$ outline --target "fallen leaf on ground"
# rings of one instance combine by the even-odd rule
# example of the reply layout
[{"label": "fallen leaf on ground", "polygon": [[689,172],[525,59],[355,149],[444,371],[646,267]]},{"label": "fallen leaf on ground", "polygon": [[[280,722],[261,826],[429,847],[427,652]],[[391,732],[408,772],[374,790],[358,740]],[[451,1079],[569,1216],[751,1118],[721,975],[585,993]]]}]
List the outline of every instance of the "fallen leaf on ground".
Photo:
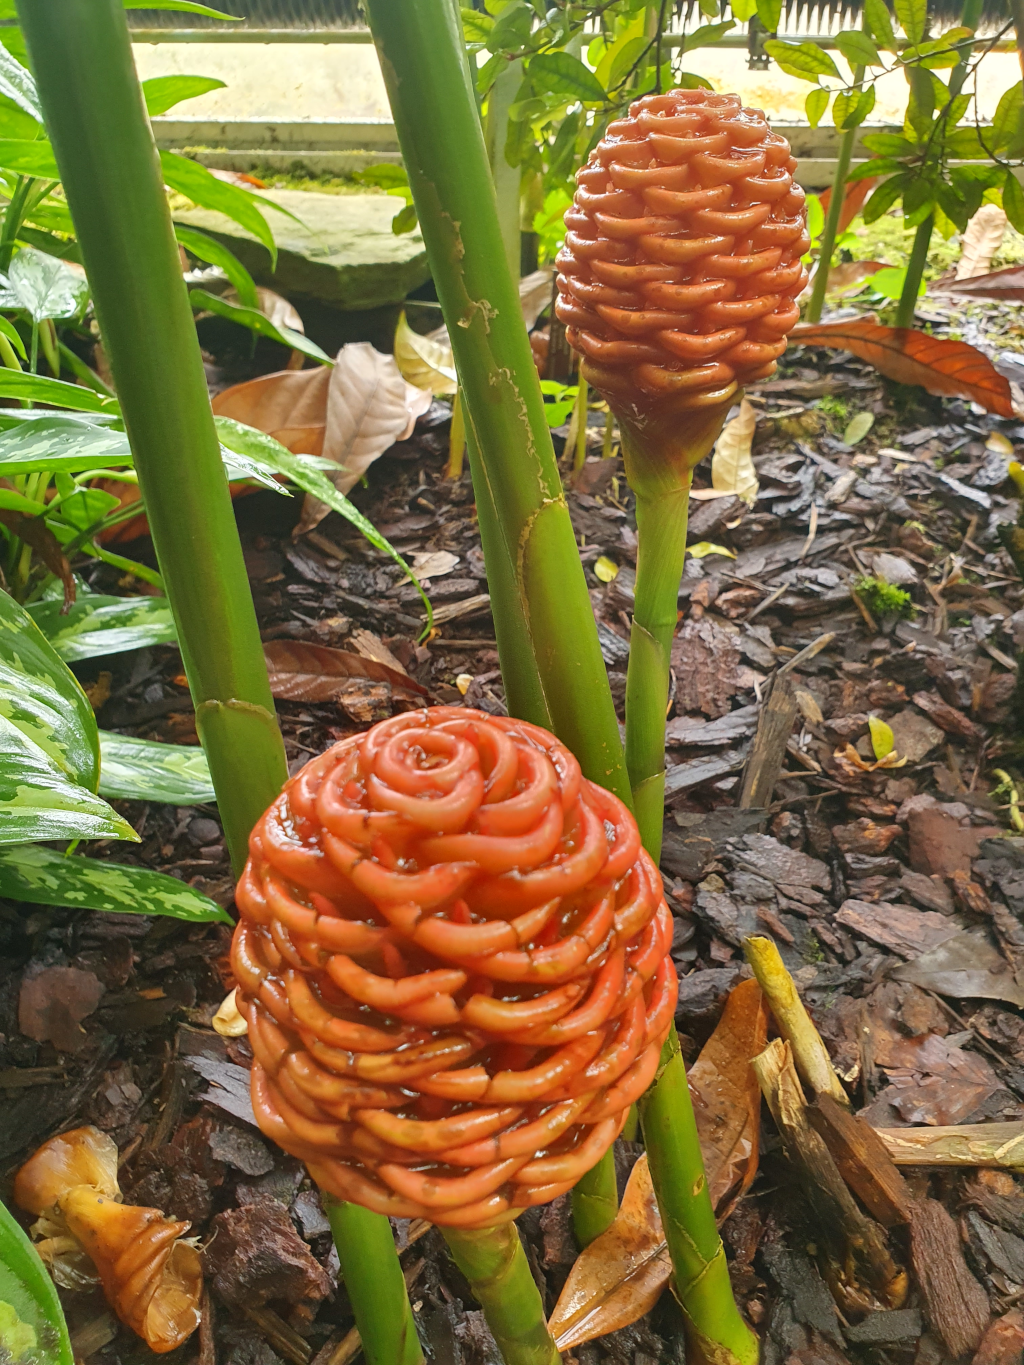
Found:
[{"label": "fallen leaf on ground", "polygon": [[404,311],[400,316],[394,339],[394,359],[403,377],[415,387],[437,395],[454,394],[458,388],[458,380],[451,347],[449,343],[416,333],[409,326]]},{"label": "fallen leaf on ground", "polygon": [[390,684],[394,694],[413,700],[429,696],[428,690],[409,676],[375,660],[350,652],[293,640],[278,640],[264,645],[264,654],[268,665],[272,693],[275,698],[311,702],[322,702],[335,700],[345,693],[347,683],[356,678]]},{"label": "fallen leaf on ground", "polygon": [[855,413],[844,430],[843,439],[847,445],[856,445],[870,432],[874,424],[874,414],[868,411],[863,411]]},{"label": "fallen leaf on ground", "polygon": [[942,286],[943,292],[969,296],[1008,300],[1019,300],[1024,298],[1024,264],[1015,264],[1004,269],[961,280],[950,281]]},{"label": "fallen leaf on ground", "polygon": [[[653,1307],[671,1276],[671,1264],[645,1154],[634,1164],[619,1212],[611,1226],[584,1250],[573,1266],[548,1325],[559,1349],[563,1351],[633,1323]],[[760,1089],[748,1062],[765,1046],[767,1017],[760,988],[754,980],[741,982],[730,994],[720,1022],[690,1071],[689,1080],[712,1201],[721,1222],[754,1179],[757,1170],[760,1115]]]},{"label": "fallen leaf on ground", "polygon": [[886,327],[870,321],[852,320],[833,323],[799,325],[792,330],[791,339],[794,344],[843,349],[870,363],[884,376],[904,384],[919,385],[934,394],[964,397],[1003,417],[1012,418],[1016,415],[1012,404],[1009,381],[998,372],[987,357],[975,348],[962,342],[937,338],[916,330]]},{"label": "fallen leaf on ground", "polygon": [[876,1061],[889,1078],[889,1084],[876,1096],[872,1109],[881,1115],[880,1105],[889,1103],[907,1123],[944,1127],[962,1123],[1003,1086],[989,1062],[978,1053],[951,1046],[938,1034],[925,1034],[917,1037],[886,1040],[879,1046]]},{"label": "fallen leaf on ground", "polygon": [[94,1012],[104,992],[104,987],[94,973],[71,967],[50,966],[33,975],[26,975],[22,983],[18,1003],[18,1025],[20,1032],[39,1043],[52,1043],[59,1052],[74,1053],[81,1051],[88,1039],[80,1023]]},{"label": "fallen leaf on ground", "polygon": [[752,505],[758,494],[759,482],[750,453],[756,424],[756,411],[745,397],[741,402],[738,415],[725,425],[716,444],[712,460],[711,471],[713,489],[723,493],[732,493]]},{"label": "fallen leaf on ground", "polygon": [[[430,395],[403,380],[394,358],[365,343],[347,343],[338,353],[334,367],[276,372],[224,390],[213,399],[214,412],[268,433],[294,453],[321,455],[341,466],[337,472],[326,471],[338,490],[345,495],[378,457],[396,442],[410,437],[417,417],[429,408]],[[307,494],[296,536],[315,527],[330,510],[325,503]]]},{"label": "fallen leaf on ground", "polygon": [[983,204],[971,218],[961,240],[961,255],[956,267],[955,277],[957,281],[983,276],[988,272],[992,259],[1002,242],[1008,222],[1007,215],[1000,206],[993,204]]}]

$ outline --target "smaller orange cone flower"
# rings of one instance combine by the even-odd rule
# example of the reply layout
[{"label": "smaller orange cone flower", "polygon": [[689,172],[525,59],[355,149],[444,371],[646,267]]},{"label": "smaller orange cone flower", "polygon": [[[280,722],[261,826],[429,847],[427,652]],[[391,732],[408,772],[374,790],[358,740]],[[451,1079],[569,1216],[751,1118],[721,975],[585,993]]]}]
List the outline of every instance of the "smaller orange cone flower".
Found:
[{"label": "smaller orange cone flower", "polygon": [[566,1191],[602,1157],[654,1075],[674,1011],[677,981],[669,955],[673,927],[656,869],[642,849],[633,817],[615,797],[582,778],[576,760],[552,735],[530,724],[457,708],[439,707],[386,720],[308,763],[256,826],[237,898],[242,917],[232,945],[238,1007],[247,1017],[253,1053],[253,1105],[263,1131],[305,1162],[322,1189],[378,1212],[465,1228],[493,1225]]},{"label": "smaller orange cone flower", "polygon": [[45,1142],[19,1170],[14,1183],[14,1202],[41,1219],[34,1231],[46,1234],[46,1240],[37,1244],[41,1255],[48,1260],[59,1282],[85,1283],[83,1250],[93,1264],[108,1300],[120,1318],[156,1352],[168,1352],[180,1346],[197,1327],[203,1285],[200,1258],[194,1247],[180,1239],[190,1224],[167,1219],[159,1210],[121,1204],[117,1176],[117,1149],[112,1138],[88,1125]]},{"label": "smaller orange cone flower", "polygon": [[[634,101],[626,118],[611,123],[577,178],[576,200],[565,216],[567,236],[557,259],[559,295],[556,310],[572,346],[581,354],[583,376],[610,402],[624,428],[628,474],[633,483],[630,445],[680,446],[674,418],[706,409],[706,419],[691,417],[685,453],[675,452],[686,469],[708,453],[737,387],[771,376],[799,314],[796,299],[807,281],[801,258],[809,247],[803,191],[792,181],[796,164],[786,140],[771,131],[761,110],[742,108],[739,96],[676,89]],[[670,423],[667,432],[659,432],[659,415]]]}]

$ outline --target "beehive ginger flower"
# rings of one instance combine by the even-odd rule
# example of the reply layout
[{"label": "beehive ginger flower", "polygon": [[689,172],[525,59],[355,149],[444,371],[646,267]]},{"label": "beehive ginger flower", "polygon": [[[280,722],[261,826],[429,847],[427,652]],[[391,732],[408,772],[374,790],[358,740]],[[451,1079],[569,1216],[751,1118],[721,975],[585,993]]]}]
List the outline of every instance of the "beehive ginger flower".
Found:
[{"label": "beehive ginger flower", "polygon": [[32,1231],[43,1239],[36,1246],[60,1283],[78,1288],[99,1278],[106,1296],[119,1318],[142,1338],[152,1350],[162,1353],[178,1348],[198,1326],[203,1283],[198,1251],[182,1238],[190,1224],[167,1219],[159,1210],[121,1204],[117,1175],[118,1152],[113,1139],[94,1127],[86,1126],[51,1138],[19,1169],[14,1182],[14,1201],[40,1219]]},{"label": "beehive ginger flower", "polygon": [[264,1132],[306,1163],[323,1190],[382,1213],[465,1227],[493,1225],[569,1189],[603,1155],[623,1126],[630,1106],[652,1081],[675,1008],[676,978],[668,953],[673,930],[657,871],[642,849],[633,817],[615,797],[582,778],[576,760],[553,736],[531,724],[458,708],[438,707],[386,720],[308,763],[258,823],[236,899],[242,916],[232,944],[238,1008],[248,1017],[254,1110]]},{"label": "beehive ginger flower", "polygon": [[566,214],[567,239],[557,258],[559,295],[556,308],[571,345],[581,354],[584,377],[613,402],[625,400],[639,407],[687,394],[699,403],[722,403],[742,385],[771,376],[799,314],[796,298],[807,281],[801,258],[809,246],[804,195],[792,179],[796,164],[785,139],[771,131],[761,110],[742,108],[739,96],[676,89],[634,101],[626,118],[612,122],[579,174],[574,204]]}]

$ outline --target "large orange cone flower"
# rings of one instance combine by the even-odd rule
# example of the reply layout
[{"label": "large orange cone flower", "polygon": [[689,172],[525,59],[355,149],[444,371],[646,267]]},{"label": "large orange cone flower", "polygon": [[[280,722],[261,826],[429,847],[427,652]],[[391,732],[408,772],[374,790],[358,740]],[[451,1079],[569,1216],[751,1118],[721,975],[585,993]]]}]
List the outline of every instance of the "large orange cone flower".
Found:
[{"label": "large orange cone flower", "polygon": [[306,1163],[322,1189],[379,1212],[467,1228],[497,1223],[567,1190],[599,1160],[621,1129],[630,1106],[652,1081],[675,1008],[676,976],[668,954],[673,929],[656,868],[642,850],[633,817],[615,797],[582,778],[576,760],[552,735],[526,722],[441,706],[387,720],[308,763],[256,826],[237,899],[242,917],[234,938],[233,962],[254,1055],[252,1094],[262,1131]]},{"label": "large orange cone flower", "polygon": [[584,376],[607,397],[643,408],[666,398],[689,395],[699,404],[720,404],[740,386],[770,376],[799,314],[796,298],[807,281],[801,258],[809,247],[803,191],[792,181],[796,164],[786,140],[770,130],[762,111],[743,108],[738,96],[679,89],[635,100],[627,118],[611,123],[578,178],[574,205],[566,215],[567,237],[557,260],[560,294],[556,309],[573,347],[582,355]]}]

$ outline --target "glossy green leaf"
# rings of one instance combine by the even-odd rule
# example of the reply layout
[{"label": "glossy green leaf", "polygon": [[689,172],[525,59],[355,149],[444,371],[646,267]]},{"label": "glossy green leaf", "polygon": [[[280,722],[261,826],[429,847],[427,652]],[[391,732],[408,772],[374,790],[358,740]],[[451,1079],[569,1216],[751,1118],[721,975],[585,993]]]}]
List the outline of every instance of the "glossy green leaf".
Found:
[{"label": "glossy green leaf", "polygon": [[864,206],[863,221],[868,225],[876,220],[897,202],[911,177],[906,172],[892,176],[876,187]]},{"label": "glossy green leaf", "polygon": [[831,92],[821,86],[810,91],[805,100],[805,113],[811,128],[817,128],[828,107]]},{"label": "glossy green leaf", "polygon": [[216,89],[225,88],[225,82],[216,78],[188,75],[168,75],[146,79],[141,84],[148,114],[152,117],[160,116],[176,105]]},{"label": "glossy green leaf", "polygon": [[24,343],[20,334],[10,319],[0,316],[0,329],[22,360],[27,360],[28,357]]},{"label": "glossy green leaf", "polygon": [[879,55],[876,45],[867,34],[858,31],[838,32],[835,36],[836,46],[851,67],[862,66],[879,65]]},{"label": "glossy green leaf", "polygon": [[165,916],[187,921],[233,923],[226,911],[204,895],[169,875],[134,866],[74,855],[67,857],[53,850],[33,845],[0,848],[0,896],[31,903],[81,907],[103,912],[128,913]]},{"label": "glossy green leaf", "polygon": [[85,412],[118,414],[119,410],[116,400],[99,394],[82,386],[39,375],[0,368],[0,397],[22,399]]},{"label": "glossy green leaf", "polygon": [[801,79],[817,82],[820,76],[824,75],[839,78],[839,72],[832,58],[815,43],[809,42],[794,44],[776,39],[769,39],[764,45],[766,51],[786,73]]},{"label": "glossy green leaf", "polygon": [[895,36],[889,12],[884,0],[865,0],[864,9],[864,22],[865,28],[880,47],[892,51],[896,50]]},{"label": "glossy green leaf", "polygon": [[81,594],[65,615],[61,615],[61,603],[54,599],[29,604],[27,610],[60,657],[69,662],[160,644],[174,644],[177,637],[169,605],[163,597],[117,597],[94,594]]},{"label": "glossy green leaf", "polygon": [[486,43],[494,24],[494,19],[489,15],[473,9],[462,7],[461,16],[464,35],[468,43]]},{"label": "glossy green leaf", "polygon": [[74,1358],[67,1327],[54,1283],[30,1240],[6,1206],[0,1202],[0,1356],[9,1365],[73,1365]]},{"label": "glossy green leaf", "polygon": [[774,34],[778,29],[781,18],[782,6],[782,0],[757,0],[756,7],[757,15],[761,23],[768,32]]},{"label": "glossy green leaf", "polygon": [[59,170],[49,142],[44,139],[37,140],[8,138],[0,140],[0,168],[49,180],[59,180]]},{"label": "glossy green leaf", "polygon": [[872,111],[875,103],[875,88],[873,84],[861,91],[848,94],[842,92],[836,96],[833,107],[833,117],[835,125],[838,129],[847,130],[860,126]]},{"label": "glossy green leaf", "polygon": [[162,743],[100,731],[99,738],[102,760],[99,787],[100,794],[110,799],[151,800],[179,806],[186,806],[214,802],[215,794],[206,757],[201,747]]},{"label": "glossy green leaf", "polygon": [[136,833],[104,800],[76,782],[14,723],[0,715],[0,844],[18,844],[36,841],[109,838],[138,840]]},{"label": "glossy green leaf", "polygon": [[23,247],[13,258],[7,276],[0,275],[0,308],[24,310],[34,322],[39,323],[47,319],[62,320],[76,317],[85,309],[89,295],[88,283],[81,271],[75,271],[63,260],[31,247]]},{"label": "glossy green leaf", "polygon": [[[276,268],[277,251],[272,232],[258,205],[277,207],[244,190],[239,186],[217,179],[204,165],[176,153],[165,151],[160,153],[163,177],[167,186],[185,196],[196,205],[223,213],[251,233],[265,246],[271,257],[271,269]],[[0,144],[0,165],[4,164],[2,144]]]},{"label": "glossy green leaf", "polygon": [[518,52],[528,43],[534,19],[534,15],[529,5],[519,0],[514,0],[500,12],[486,39],[486,48],[493,53],[506,52]]},{"label": "glossy green leaf", "polygon": [[1002,194],[1002,206],[1012,226],[1019,232],[1024,233],[1024,191],[1012,170],[1006,170]]},{"label": "glossy green leaf", "polygon": [[924,36],[927,20],[927,0],[894,0],[893,6],[896,17],[908,38],[913,43],[920,43]]},{"label": "glossy green leaf", "polygon": [[255,284],[249,272],[232,252],[223,243],[201,231],[183,224],[174,223],[174,231],[178,242],[199,259],[222,270],[235,289],[242,304],[247,307],[258,308],[258,297]]},{"label": "glossy green leaf", "polygon": [[886,133],[871,133],[863,135],[863,144],[868,150],[883,156],[905,157],[914,154],[917,149],[916,144],[901,135]]},{"label": "glossy green leaf", "polygon": [[530,60],[529,75],[534,88],[539,93],[551,93],[586,102],[601,103],[606,99],[606,93],[592,72],[576,57],[565,51],[539,53]]},{"label": "glossy green leaf", "polygon": [[715,45],[727,33],[735,27],[735,20],[730,20],[719,23],[703,25],[690,34],[683,37],[683,51],[688,52],[700,48]]},{"label": "glossy green leaf", "polygon": [[47,754],[48,758],[83,787],[96,791],[100,768],[98,732],[91,706],[80,684],[25,609],[0,590],[0,715],[17,727]]},{"label": "glossy green leaf", "polygon": [[756,0],[731,0],[730,7],[731,11],[737,20],[741,23],[747,22],[757,11]]},{"label": "glossy green leaf", "polygon": [[202,289],[191,289],[189,296],[193,309],[214,313],[282,345],[301,352],[324,364],[333,365],[331,358],[318,346],[301,333],[290,328],[277,326],[264,314],[256,308],[240,306]]},{"label": "glossy green leaf", "polygon": [[259,460],[269,468],[275,468],[297,486],[324,502],[358,529],[368,541],[398,564],[416,587],[427,611],[427,630],[432,627],[433,614],[431,606],[411,568],[390,543],[356,507],[342,494],[317,466],[289,451],[271,436],[226,417],[216,416],[215,422],[222,444],[230,449]]},{"label": "glossy green leaf", "polygon": [[147,9],[177,11],[227,21],[241,21],[241,16],[232,15],[189,0],[122,0],[124,9]]},{"label": "glossy green leaf", "polygon": [[1024,81],[1018,82],[1004,93],[999,100],[988,137],[994,150],[998,151],[1008,146],[1019,135],[1024,111]]},{"label": "glossy green leaf", "polygon": [[38,123],[42,123],[43,117],[33,76],[4,46],[0,46],[0,92]]}]

